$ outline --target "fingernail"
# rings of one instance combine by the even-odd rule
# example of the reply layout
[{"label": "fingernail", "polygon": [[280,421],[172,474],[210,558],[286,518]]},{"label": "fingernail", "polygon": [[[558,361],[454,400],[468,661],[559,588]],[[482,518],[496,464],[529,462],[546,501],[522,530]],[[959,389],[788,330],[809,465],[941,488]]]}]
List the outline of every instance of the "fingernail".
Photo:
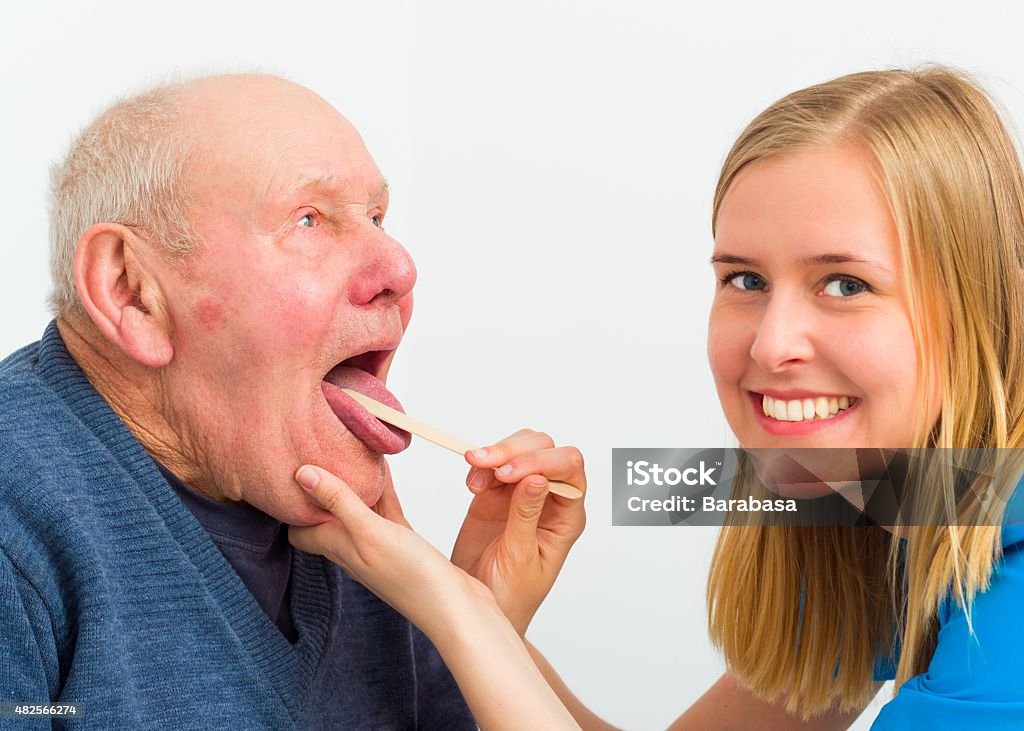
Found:
[{"label": "fingernail", "polygon": [[296,475],[296,481],[306,490],[311,491],[315,489],[319,482],[320,478],[316,470],[307,465],[300,468]]},{"label": "fingernail", "polygon": [[512,468],[510,465],[506,464],[494,471],[500,477],[506,477],[512,473]]},{"label": "fingernail", "polygon": [[488,454],[488,448],[477,448],[479,449],[472,450],[471,454],[475,459],[482,460],[487,458]]},{"label": "fingernail", "polygon": [[532,477],[527,483],[527,487],[526,491],[528,496],[533,497],[540,497],[547,489],[548,483],[546,479],[542,477]]},{"label": "fingernail", "polygon": [[480,489],[485,485],[486,479],[485,475],[479,471],[474,471],[470,477],[467,485],[471,488]]}]

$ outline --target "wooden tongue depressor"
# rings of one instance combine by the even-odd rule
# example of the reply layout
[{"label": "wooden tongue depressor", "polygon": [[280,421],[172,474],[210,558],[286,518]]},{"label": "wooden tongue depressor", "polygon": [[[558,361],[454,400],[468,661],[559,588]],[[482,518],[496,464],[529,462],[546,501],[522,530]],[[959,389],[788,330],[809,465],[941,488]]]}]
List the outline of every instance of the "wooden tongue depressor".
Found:
[{"label": "wooden tongue depressor", "polygon": [[[341,389],[348,395],[360,404],[371,414],[380,420],[462,455],[469,451],[476,449],[475,445],[464,441],[411,417],[400,411],[391,408],[361,393],[351,389]],[[549,492],[571,499],[580,499],[583,493],[577,488],[564,482],[549,480]]]}]

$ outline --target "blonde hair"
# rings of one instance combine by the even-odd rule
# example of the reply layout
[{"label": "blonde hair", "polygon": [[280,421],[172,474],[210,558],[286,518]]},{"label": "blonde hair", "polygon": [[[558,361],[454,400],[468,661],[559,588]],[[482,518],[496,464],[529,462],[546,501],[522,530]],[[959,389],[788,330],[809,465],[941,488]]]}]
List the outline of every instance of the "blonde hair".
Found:
[{"label": "blonde hair", "polygon": [[183,255],[195,249],[198,241],[189,222],[190,206],[188,179],[189,161],[194,148],[180,123],[181,107],[177,92],[181,83],[167,83],[114,103],[74,139],[65,158],[51,168],[50,203],[50,261],[52,289],[49,299],[54,314],[83,313],[74,285],[74,258],[79,239],[90,226],[102,222],[122,224],[136,230],[155,245],[161,246],[169,255]]},{"label": "blonde hair", "polygon": [[[937,376],[942,392],[941,414],[936,425],[925,424],[920,413],[913,447],[1018,447],[1024,443],[1024,350],[1024,296],[1020,282],[1024,241],[1024,178],[1015,146],[992,101],[968,76],[948,68],[932,66],[914,71],[895,70],[852,74],[787,95],[756,117],[742,133],[725,160],[714,197],[713,230],[729,187],[742,168],[759,160],[826,145],[850,145],[869,153],[897,226],[918,360],[920,395],[931,393]],[[873,680],[874,661],[899,645],[896,686],[926,669],[935,648],[937,607],[950,594],[969,613],[973,596],[987,588],[1000,552],[1000,526],[951,523],[907,528],[909,541],[901,558],[899,542],[881,528],[728,526],[720,533],[708,582],[709,631],[732,672],[758,696],[783,702],[804,718],[833,709],[850,710],[862,707],[878,689]],[[952,504],[950,481],[943,478],[933,490],[938,505]]]}]

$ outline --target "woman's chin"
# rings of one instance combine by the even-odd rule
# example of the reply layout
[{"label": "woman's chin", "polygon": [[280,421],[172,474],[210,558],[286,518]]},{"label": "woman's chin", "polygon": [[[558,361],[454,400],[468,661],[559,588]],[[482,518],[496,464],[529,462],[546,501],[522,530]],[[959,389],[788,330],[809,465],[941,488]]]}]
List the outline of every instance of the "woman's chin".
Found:
[{"label": "woman's chin", "polygon": [[804,500],[809,499],[815,499],[835,494],[834,490],[827,484],[819,482],[773,482],[762,478],[763,483],[767,489],[783,498]]},{"label": "woman's chin", "polygon": [[762,483],[772,492],[786,498],[809,499],[824,497],[836,493],[834,485],[856,483],[876,476],[884,467],[884,463],[878,457],[877,450],[792,448],[788,449],[773,448],[746,450]]}]

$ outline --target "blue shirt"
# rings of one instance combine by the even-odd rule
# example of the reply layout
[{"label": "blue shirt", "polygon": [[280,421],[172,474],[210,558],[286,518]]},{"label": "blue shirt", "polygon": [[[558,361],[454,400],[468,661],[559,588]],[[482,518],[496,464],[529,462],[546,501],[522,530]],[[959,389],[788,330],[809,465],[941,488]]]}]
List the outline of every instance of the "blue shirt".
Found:
[{"label": "blue shirt", "polygon": [[[905,681],[895,698],[883,707],[872,726],[873,731],[913,729],[997,730],[1024,729],[1024,527],[1020,518],[1024,505],[1024,491],[1018,490],[1008,509],[1008,520],[1002,531],[1003,558],[996,565],[990,588],[975,598],[971,610],[972,634],[963,609],[950,597],[939,608],[938,644],[927,671]],[[878,679],[891,679],[894,675],[890,672]]]},{"label": "blue shirt", "polygon": [[[434,647],[402,617],[322,557],[294,550],[290,571],[290,616],[298,639],[293,645],[278,629],[137,440],[84,377],[52,322],[41,340],[0,362],[0,616],[0,701],[26,703],[83,702],[85,715],[67,724],[66,728],[385,729],[476,729],[468,708]],[[0,721],[14,728],[51,728],[49,719]]]},{"label": "blue shirt", "polygon": [[287,538],[287,525],[246,503],[229,500],[218,501],[207,497],[184,483],[166,468],[158,464],[160,471],[185,505],[191,511],[246,586],[264,612],[292,644],[298,639],[291,621],[290,606],[291,567],[293,559],[293,549]]}]

